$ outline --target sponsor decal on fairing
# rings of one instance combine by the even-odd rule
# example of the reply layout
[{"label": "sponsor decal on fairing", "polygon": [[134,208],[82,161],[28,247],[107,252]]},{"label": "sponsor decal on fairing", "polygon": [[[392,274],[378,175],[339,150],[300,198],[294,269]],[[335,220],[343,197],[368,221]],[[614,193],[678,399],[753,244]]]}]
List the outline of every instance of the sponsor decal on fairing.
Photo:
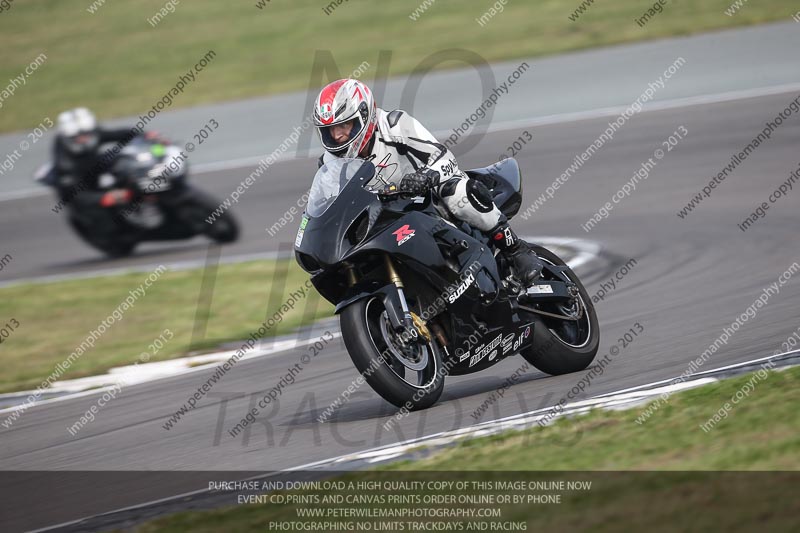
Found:
[{"label": "sponsor decal on fairing", "polygon": [[296,237],[295,244],[296,248],[300,246],[302,242],[304,234],[305,229],[309,220],[307,216],[303,215],[299,229]]},{"label": "sponsor decal on fairing", "polygon": [[415,235],[415,230],[410,228],[411,227],[407,224],[402,226],[402,227],[391,233],[396,236],[398,246],[402,245]]},{"label": "sponsor decal on fairing", "polygon": [[448,296],[448,302],[452,304],[460,297],[475,280],[474,274],[470,273],[468,277],[450,294]]}]

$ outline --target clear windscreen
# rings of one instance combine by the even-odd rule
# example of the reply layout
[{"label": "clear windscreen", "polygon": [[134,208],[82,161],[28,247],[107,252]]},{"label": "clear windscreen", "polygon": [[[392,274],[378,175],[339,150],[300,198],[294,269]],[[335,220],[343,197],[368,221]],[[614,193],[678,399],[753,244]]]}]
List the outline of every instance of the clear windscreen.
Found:
[{"label": "clear windscreen", "polygon": [[308,203],[306,209],[306,214],[311,217],[320,217],[335,200],[346,185],[365,165],[374,166],[369,162],[362,159],[338,158],[323,165],[315,175],[309,194]]}]

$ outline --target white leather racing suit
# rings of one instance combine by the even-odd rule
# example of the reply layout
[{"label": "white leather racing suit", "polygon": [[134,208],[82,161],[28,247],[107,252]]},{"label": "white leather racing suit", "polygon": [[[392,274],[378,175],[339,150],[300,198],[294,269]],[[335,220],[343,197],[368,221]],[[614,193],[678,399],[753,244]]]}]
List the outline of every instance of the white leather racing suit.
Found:
[{"label": "white leather racing suit", "polygon": [[[433,170],[440,175],[434,188],[436,205],[445,217],[449,214],[484,232],[494,229],[505,217],[495,205],[490,192],[482,183],[467,177],[459,168],[453,153],[414,118],[400,109],[389,112],[377,108],[377,127],[371,146],[371,153],[366,157],[374,163],[386,181],[399,185],[403,176],[423,168]],[[325,151],[319,164],[330,162],[337,157]]]}]

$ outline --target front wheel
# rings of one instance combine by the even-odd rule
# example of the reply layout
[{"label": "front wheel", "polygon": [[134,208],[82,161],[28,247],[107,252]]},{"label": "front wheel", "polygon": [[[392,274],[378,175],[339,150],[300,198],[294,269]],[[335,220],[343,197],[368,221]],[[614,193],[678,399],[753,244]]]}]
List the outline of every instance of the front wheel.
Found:
[{"label": "front wheel", "polygon": [[435,340],[425,343],[407,342],[392,329],[382,299],[375,296],[356,301],[344,309],[340,317],[341,330],[346,348],[355,366],[374,390],[386,400],[398,407],[404,407],[410,411],[424,409],[432,405],[440,398],[444,385],[444,370],[439,349]]},{"label": "front wheel", "polygon": [[[522,356],[540,371],[553,375],[558,375],[580,371],[588,367],[594,359],[599,347],[599,329],[595,309],[582,283],[571,269],[567,269],[565,273],[569,280],[577,286],[579,293],[572,305],[582,307],[581,318],[574,321],[536,315],[541,319],[534,328],[534,339],[531,347],[521,352]],[[557,255],[543,247],[532,245],[533,250],[543,262],[555,266],[566,266]],[[541,310],[560,315],[569,315],[576,309],[561,304],[544,306],[540,306]],[[545,280],[550,275],[546,268],[543,274]]]},{"label": "front wheel", "polygon": [[136,240],[126,237],[120,232],[106,235],[105,238],[99,236],[90,229],[86,227],[77,218],[69,217],[69,223],[77,235],[85,242],[103,253],[111,259],[117,259],[126,257],[132,254],[137,244]]}]

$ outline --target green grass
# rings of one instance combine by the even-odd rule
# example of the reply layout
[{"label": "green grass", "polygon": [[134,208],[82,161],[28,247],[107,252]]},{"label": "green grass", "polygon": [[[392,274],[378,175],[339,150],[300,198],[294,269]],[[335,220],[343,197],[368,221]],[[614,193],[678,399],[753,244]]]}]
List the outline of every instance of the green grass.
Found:
[{"label": "green grass", "polygon": [[736,406],[729,416],[707,434],[698,425],[704,423],[749,380],[751,376],[740,377],[676,394],[641,426],[635,422],[642,408],[619,412],[598,410],[581,417],[560,419],[551,426],[519,432],[511,432],[488,438],[466,441],[452,450],[412,464],[391,467],[433,470],[461,470],[466,465],[475,470],[770,470],[800,470],[800,415],[794,407],[800,399],[800,368],[783,372],[772,372],[766,380],[757,382],[754,391]]},{"label": "green grass", "polygon": [[[564,493],[561,505],[502,505],[502,521],[527,521],[529,531],[754,531],[796,531],[800,503],[794,495],[800,467],[800,415],[796,407],[800,399],[800,367],[779,372],[770,372],[766,378],[751,382],[750,393],[708,434],[699,428],[754,377],[754,373],[676,394],[643,426],[634,423],[642,408],[619,412],[598,411],[570,419],[564,419],[551,426],[467,441],[424,460],[397,463],[373,472],[346,474],[341,480],[383,479],[494,480],[515,479],[508,471],[536,471],[535,480],[592,480],[591,491]],[[203,512],[185,512],[155,520],[136,529],[139,533],[190,531],[265,531],[269,521],[297,520],[296,505],[248,505]],[[792,472],[738,472],[759,470]]]},{"label": "green grass", "polygon": [[[148,346],[168,327],[175,335],[150,361],[155,361],[178,357],[189,351],[213,348],[223,342],[245,339],[288,300],[290,292],[298,290],[309,277],[292,261],[284,261],[261,261],[219,266],[213,293],[209,292],[211,305],[199,305],[204,269],[164,272],[129,309],[99,338],[94,347],[84,353],[61,379],[100,374],[112,367],[134,363],[142,352],[156,350]],[[58,363],[64,361],[99,324],[118,308],[131,291],[143,284],[149,273],[143,272],[116,276],[42,284],[24,284],[0,289],[0,314],[4,323],[14,318],[21,324],[2,344],[3,371],[0,375],[0,392],[33,389],[54,370]],[[332,313],[332,306],[311,289],[310,297],[300,300],[266,336],[288,333],[301,324]],[[207,317],[205,334],[191,342],[199,307],[200,324]],[[272,286],[280,287],[283,282],[283,294],[270,295]]]},{"label": "green grass", "polygon": [[[66,108],[84,104],[98,111],[102,118],[144,113],[211,48],[218,56],[172,105],[178,107],[318,87],[322,80],[311,75],[316,50],[331,51],[343,76],[366,60],[372,65],[361,79],[372,82],[378,65],[378,50],[391,50],[390,75],[410,73],[425,58],[444,49],[462,48],[477,52],[488,61],[537,56],[573,50],[787,19],[797,11],[796,0],[750,1],[731,18],[723,13],[732,0],[673,0],[642,29],[634,21],[650,4],[636,0],[598,1],[574,23],[567,18],[581,2],[576,0],[509,1],[505,9],[482,27],[475,22],[495,3],[487,0],[437,0],[415,23],[408,17],[421,2],[385,2],[354,0],[339,5],[329,16],[321,10],[326,2],[306,0],[272,0],[260,11],[253,0],[235,3],[206,0],[184,0],[153,29],[146,20],[165,4],[165,0],[108,1],[93,14],[86,12],[91,0],[17,0],[0,17],[1,52],[0,81],[17,76],[42,51],[49,59],[0,108],[0,131],[26,130]],[[445,61],[436,68],[464,67],[463,61]]]}]

